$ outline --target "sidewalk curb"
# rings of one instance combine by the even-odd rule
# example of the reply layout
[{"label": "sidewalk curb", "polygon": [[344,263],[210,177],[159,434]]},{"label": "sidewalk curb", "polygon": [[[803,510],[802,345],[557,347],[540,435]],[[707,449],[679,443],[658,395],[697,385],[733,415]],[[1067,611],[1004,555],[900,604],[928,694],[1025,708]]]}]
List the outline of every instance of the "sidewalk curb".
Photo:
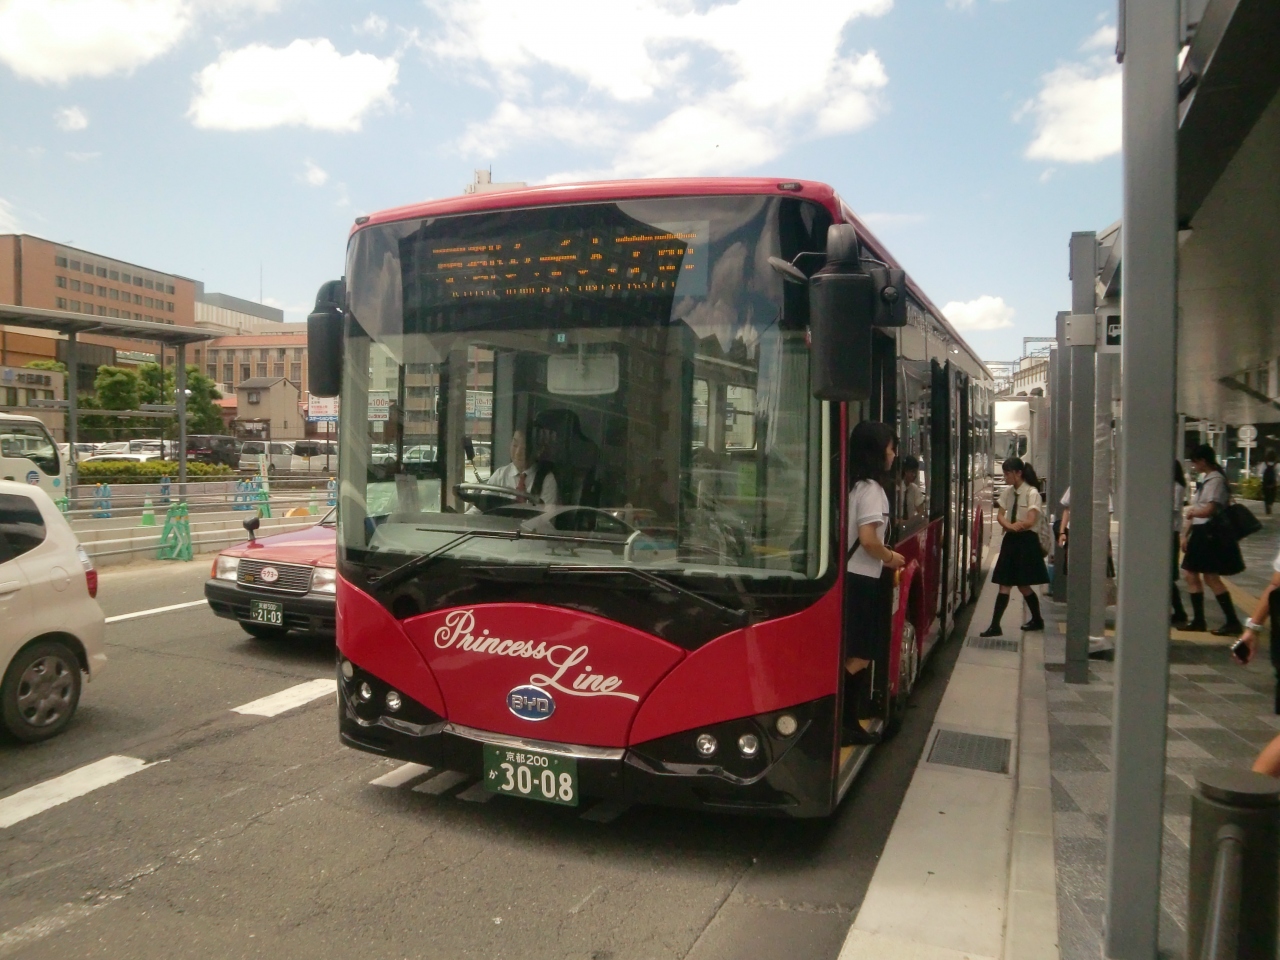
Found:
[{"label": "sidewalk curb", "polygon": [[1056,872],[1051,784],[1047,696],[1044,668],[1044,636],[1039,633],[1023,634],[1019,704],[1017,773],[1010,862],[1007,915],[1003,957],[1007,960],[1055,960],[1059,959]]}]

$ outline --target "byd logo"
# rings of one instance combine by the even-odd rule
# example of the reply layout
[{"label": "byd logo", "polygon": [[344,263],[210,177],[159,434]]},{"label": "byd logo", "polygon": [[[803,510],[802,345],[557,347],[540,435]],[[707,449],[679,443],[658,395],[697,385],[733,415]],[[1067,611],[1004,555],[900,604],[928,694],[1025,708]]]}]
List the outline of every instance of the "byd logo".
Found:
[{"label": "byd logo", "polygon": [[538,721],[548,719],[555,712],[555,703],[550,694],[538,687],[530,685],[523,685],[511,690],[507,697],[507,704],[513,714],[525,720]]}]

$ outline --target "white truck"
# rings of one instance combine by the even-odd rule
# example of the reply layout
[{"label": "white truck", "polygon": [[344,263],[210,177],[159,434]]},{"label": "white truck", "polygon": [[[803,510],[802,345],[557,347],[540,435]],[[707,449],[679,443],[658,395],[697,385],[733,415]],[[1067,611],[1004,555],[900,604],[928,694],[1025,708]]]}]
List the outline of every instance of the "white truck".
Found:
[{"label": "white truck", "polygon": [[1002,475],[1001,464],[1008,457],[1017,457],[1030,464],[1041,479],[1048,475],[1051,435],[1050,402],[1048,398],[1032,396],[995,400],[995,418],[993,452],[993,473],[998,481]]}]

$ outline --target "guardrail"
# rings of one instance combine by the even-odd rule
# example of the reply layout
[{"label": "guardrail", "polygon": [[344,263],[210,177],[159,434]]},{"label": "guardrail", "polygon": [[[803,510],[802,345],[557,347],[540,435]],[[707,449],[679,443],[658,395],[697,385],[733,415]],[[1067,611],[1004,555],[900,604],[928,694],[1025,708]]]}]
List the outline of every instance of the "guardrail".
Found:
[{"label": "guardrail", "polygon": [[1275,960],[1280,912],[1280,780],[1248,771],[1213,769],[1200,773],[1192,800],[1188,904],[1187,957],[1204,960]]},{"label": "guardrail", "polygon": [[[261,482],[261,478],[237,477],[211,481],[190,481],[184,485],[176,483],[106,484],[107,490],[102,489],[103,484],[80,484],[58,503],[69,520],[140,517],[150,502],[154,509],[178,500],[186,501],[192,513],[232,509],[248,510],[260,501],[259,492],[266,491],[273,511],[301,506],[316,507],[322,513],[336,501],[336,482],[324,475],[313,475],[303,478],[288,477]],[[255,481],[257,485],[251,489],[245,487]]]}]

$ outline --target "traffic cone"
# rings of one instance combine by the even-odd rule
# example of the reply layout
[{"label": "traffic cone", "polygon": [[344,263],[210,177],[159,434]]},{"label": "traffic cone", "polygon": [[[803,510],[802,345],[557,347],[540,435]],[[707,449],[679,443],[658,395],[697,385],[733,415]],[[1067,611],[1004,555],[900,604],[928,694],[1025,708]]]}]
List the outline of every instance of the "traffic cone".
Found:
[{"label": "traffic cone", "polygon": [[144,501],[143,511],[139,525],[144,527],[156,525],[156,520],[152,503],[151,498],[147,497]]}]

